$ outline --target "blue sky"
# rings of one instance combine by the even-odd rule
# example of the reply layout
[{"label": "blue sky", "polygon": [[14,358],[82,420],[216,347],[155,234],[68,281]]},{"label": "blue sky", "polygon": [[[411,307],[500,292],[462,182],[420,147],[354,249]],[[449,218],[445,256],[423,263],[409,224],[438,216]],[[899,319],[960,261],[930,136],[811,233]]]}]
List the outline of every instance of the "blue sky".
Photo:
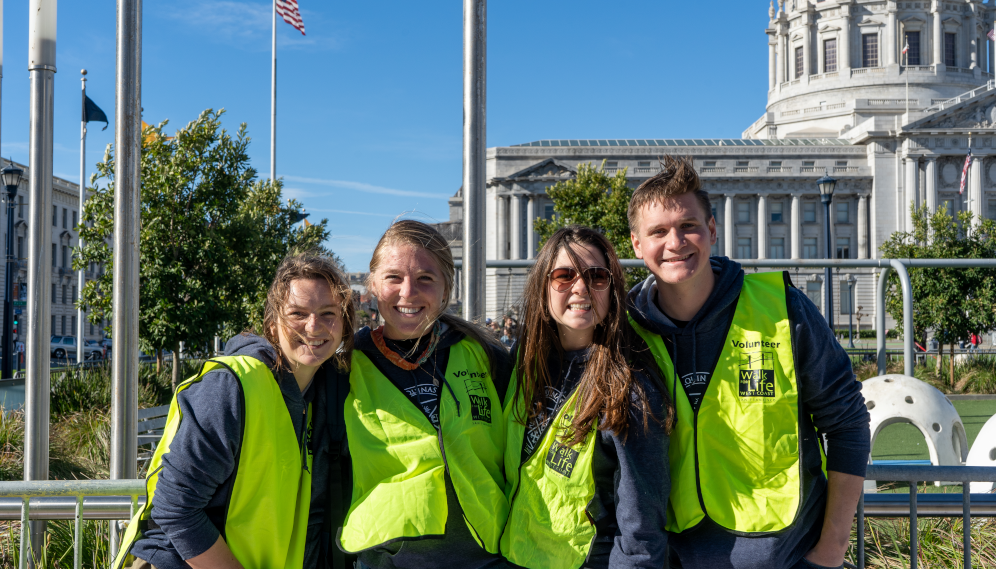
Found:
[{"label": "blue sky", "polygon": [[[462,3],[458,0],[351,2],[299,0],[307,36],[278,21],[278,176],[285,177],[285,196],[299,198],[314,218],[328,218],[332,236],[328,244],[352,271],[366,271],[373,245],[392,220],[402,214],[432,222],[448,219],[447,198],[460,187],[462,170]],[[488,7],[488,147],[559,138],[735,138],[765,111],[767,72],[767,2],[587,1],[492,0]],[[242,121],[248,123],[253,165],[261,176],[269,176],[270,3],[250,0],[144,2],[143,106],[146,123],[170,119],[169,131],[192,120],[206,108],[226,108],[225,126],[234,132]],[[54,168],[56,175],[77,181],[79,168],[80,68],[88,69],[88,95],[114,120],[115,2],[63,2],[59,5],[56,88]],[[28,135],[27,2],[8,1],[4,7],[4,64],[0,153],[26,164]],[[86,169],[91,173],[113,137],[114,122],[106,132],[91,122]]]}]

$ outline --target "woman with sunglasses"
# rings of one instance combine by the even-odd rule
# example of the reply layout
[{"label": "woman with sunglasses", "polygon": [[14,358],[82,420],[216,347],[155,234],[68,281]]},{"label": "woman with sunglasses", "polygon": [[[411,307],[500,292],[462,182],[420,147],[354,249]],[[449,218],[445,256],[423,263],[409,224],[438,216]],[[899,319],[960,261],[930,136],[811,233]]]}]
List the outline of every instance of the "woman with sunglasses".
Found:
[{"label": "woman with sunglasses", "polygon": [[507,435],[505,465],[510,511],[501,542],[501,552],[512,564],[532,569],[576,569],[582,567],[664,567],[666,560],[665,508],[669,494],[668,455],[668,427],[672,411],[665,391],[658,387],[657,367],[645,345],[631,329],[626,318],[624,275],[611,244],[595,230],[573,225],[556,232],[543,247],[525,286],[524,319],[514,350],[513,395],[504,406]]}]

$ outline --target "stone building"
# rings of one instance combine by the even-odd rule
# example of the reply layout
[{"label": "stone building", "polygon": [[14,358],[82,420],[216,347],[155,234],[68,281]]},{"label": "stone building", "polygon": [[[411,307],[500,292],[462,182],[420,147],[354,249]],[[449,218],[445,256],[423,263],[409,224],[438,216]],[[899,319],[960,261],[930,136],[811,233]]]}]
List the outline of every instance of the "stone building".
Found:
[{"label": "stone building", "polygon": [[[76,229],[79,219],[79,185],[54,176],[52,185],[51,240],[51,335],[76,335],[77,311],[74,304],[78,298],[78,275],[72,268],[72,249],[78,245],[78,233]],[[26,301],[29,212],[28,182],[31,170],[26,166],[14,162],[15,166],[24,170],[14,205],[14,247],[15,267],[13,296],[15,301]],[[101,339],[103,335],[101,327],[85,323],[84,332],[87,339]],[[28,312],[15,305],[19,334],[22,338]],[[0,209],[0,226],[4,233],[4,247],[6,242],[7,210],[5,202]],[[88,280],[94,278],[102,268],[94,267],[84,273]],[[6,263],[0,263],[0,283],[4,282]],[[10,163],[3,159],[0,163],[0,169]],[[0,285],[0,296],[4,292]],[[4,310],[0,302],[0,313]]]},{"label": "stone building", "polygon": [[[657,158],[664,153],[691,157],[711,197],[719,236],[712,253],[738,259],[824,259],[826,243],[823,208],[815,182],[826,172],[838,179],[831,212],[831,249],[837,258],[878,258],[878,247],[895,232],[911,229],[911,205],[972,211],[975,215],[996,218],[996,84],[993,80],[993,43],[986,39],[996,13],[996,5],[973,0],[896,1],[892,0],[800,0],[769,7],[768,105],[763,115],[737,139],[545,140],[487,149],[487,259],[528,259],[537,252],[532,220],[555,214],[544,189],[574,175],[579,163],[603,164],[608,173],[624,168],[633,187],[657,172]],[[840,325],[861,306],[862,328],[873,326],[876,283],[872,269],[834,273],[835,321]],[[494,317],[513,306],[521,292],[526,270],[488,269],[487,316]],[[822,271],[794,271],[793,281],[821,307],[823,295]],[[967,191],[959,195],[961,169],[971,142],[972,156]],[[859,279],[850,302],[845,279],[849,272]]]}]

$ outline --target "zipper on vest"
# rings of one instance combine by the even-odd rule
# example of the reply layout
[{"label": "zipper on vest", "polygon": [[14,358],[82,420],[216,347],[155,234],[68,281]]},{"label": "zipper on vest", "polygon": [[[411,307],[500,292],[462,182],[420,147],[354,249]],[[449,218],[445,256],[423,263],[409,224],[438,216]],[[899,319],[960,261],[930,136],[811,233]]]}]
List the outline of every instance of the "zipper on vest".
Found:
[{"label": "zipper on vest", "polygon": [[[693,434],[694,458],[697,496],[704,516],[708,518],[709,516],[705,506],[701,488],[698,440],[698,408],[693,413]],[[706,396],[703,393],[703,398]]]},{"label": "zipper on vest", "polygon": [[[440,450],[445,472],[451,483],[455,497],[461,511],[461,516],[467,525],[473,532],[477,540],[481,545],[482,549],[487,550],[483,540],[476,529],[463,512],[462,505],[450,472],[445,449],[442,430],[442,394],[441,392],[439,411],[440,417],[439,426],[436,427],[438,444]],[[444,378],[443,383],[448,389],[456,404],[458,418],[460,415],[460,410],[459,401]]]}]

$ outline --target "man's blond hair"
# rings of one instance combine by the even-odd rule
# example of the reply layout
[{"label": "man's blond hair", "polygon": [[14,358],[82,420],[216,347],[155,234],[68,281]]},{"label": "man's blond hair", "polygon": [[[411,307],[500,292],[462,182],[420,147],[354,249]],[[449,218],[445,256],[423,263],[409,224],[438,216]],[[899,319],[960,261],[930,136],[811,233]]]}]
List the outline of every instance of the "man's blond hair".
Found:
[{"label": "man's blond hair", "polygon": [[659,204],[665,206],[677,197],[687,193],[693,193],[703,210],[707,222],[712,216],[711,202],[708,193],[704,191],[699,177],[693,166],[692,160],[686,157],[674,157],[667,154],[659,158],[660,172],[644,182],[635,190],[630,200],[627,214],[629,226],[632,233],[638,234],[640,210],[647,205]]}]

